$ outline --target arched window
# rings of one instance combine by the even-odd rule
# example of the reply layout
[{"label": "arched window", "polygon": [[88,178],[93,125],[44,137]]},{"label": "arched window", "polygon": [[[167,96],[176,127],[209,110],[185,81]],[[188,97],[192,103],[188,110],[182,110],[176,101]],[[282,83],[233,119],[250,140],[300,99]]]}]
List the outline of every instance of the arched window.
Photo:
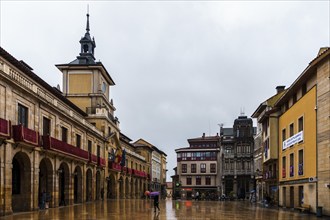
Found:
[{"label": "arched window", "polygon": [[84,54],[85,53],[89,52],[88,51],[88,45],[87,44],[83,45]]}]

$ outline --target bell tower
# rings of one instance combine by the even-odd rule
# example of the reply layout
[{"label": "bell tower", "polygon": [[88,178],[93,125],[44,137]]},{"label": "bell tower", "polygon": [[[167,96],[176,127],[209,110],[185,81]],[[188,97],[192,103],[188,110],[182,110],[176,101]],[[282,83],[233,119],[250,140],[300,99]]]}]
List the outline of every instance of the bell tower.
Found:
[{"label": "bell tower", "polygon": [[94,51],[96,46],[94,38],[95,37],[91,38],[89,31],[90,31],[89,24],[89,13],[87,13],[87,17],[86,32],[79,42],[81,45],[81,51],[78,57],[77,58],[79,63],[82,64],[94,64],[95,62]]},{"label": "bell tower", "polygon": [[96,46],[94,38],[91,38],[90,31],[89,13],[87,13],[87,17],[86,32],[79,42],[81,47],[79,55],[73,61],[66,64],[59,64],[55,66],[63,73],[63,95],[81,109],[88,114],[87,119],[107,136],[111,133],[115,131],[119,132],[119,121],[114,115],[115,108],[112,99],[110,99],[110,87],[115,84],[109,73],[102,63],[95,60],[95,48]]}]

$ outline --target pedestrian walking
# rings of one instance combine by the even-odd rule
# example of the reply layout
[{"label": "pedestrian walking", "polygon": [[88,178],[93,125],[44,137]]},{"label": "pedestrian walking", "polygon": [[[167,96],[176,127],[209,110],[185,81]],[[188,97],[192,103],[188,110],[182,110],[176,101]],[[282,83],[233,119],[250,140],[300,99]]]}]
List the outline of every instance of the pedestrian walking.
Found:
[{"label": "pedestrian walking", "polygon": [[41,196],[41,209],[45,209],[46,197],[46,193],[44,189]]},{"label": "pedestrian walking", "polygon": [[101,191],[101,200],[105,199],[104,198],[104,188],[102,186]]},{"label": "pedestrian walking", "polygon": [[157,208],[159,212],[160,211],[159,204],[159,195],[155,195],[154,198],[154,211],[155,213]]}]

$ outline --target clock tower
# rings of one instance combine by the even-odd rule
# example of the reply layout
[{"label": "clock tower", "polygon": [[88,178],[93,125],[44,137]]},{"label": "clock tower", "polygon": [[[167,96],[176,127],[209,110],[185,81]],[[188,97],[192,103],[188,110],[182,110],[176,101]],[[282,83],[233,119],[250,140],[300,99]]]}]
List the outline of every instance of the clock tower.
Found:
[{"label": "clock tower", "polygon": [[119,134],[119,122],[116,116],[114,118],[114,111],[116,110],[110,97],[110,87],[115,85],[115,84],[109,73],[101,62],[95,61],[95,50],[96,44],[94,38],[91,38],[90,34],[89,15],[87,14],[86,32],[79,42],[81,46],[80,52],[76,59],[67,64],[59,64],[55,66],[63,73],[63,95],[81,109],[88,114],[87,120],[98,128],[106,137],[111,135],[114,133]]}]

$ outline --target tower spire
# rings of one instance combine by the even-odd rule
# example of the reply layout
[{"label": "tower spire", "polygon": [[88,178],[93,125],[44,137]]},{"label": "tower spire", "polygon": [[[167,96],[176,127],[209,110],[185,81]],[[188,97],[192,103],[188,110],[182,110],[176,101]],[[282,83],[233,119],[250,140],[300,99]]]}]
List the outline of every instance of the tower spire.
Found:
[{"label": "tower spire", "polygon": [[87,15],[87,19],[86,30],[88,34],[90,30],[89,25],[89,5],[87,5],[87,13],[86,17]]}]

